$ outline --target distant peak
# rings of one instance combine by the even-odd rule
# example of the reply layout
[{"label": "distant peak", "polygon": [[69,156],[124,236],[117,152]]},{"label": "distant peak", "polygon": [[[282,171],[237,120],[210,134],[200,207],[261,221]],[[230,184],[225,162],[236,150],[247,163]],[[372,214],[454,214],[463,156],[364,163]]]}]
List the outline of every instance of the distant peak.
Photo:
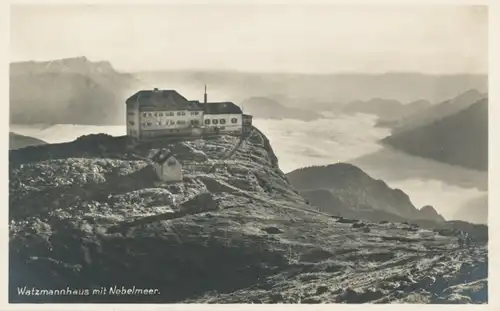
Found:
[{"label": "distant peak", "polygon": [[85,56],[78,56],[76,57],[63,58],[59,59],[58,59],[54,61],[63,62],[89,62],[88,58]]},{"label": "distant peak", "polygon": [[338,162],[338,163],[328,165],[325,167],[329,170],[332,170],[340,174],[346,174],[351,178],[364,178],[368,177],[371,178],[371,177],[358,167],[349,163],[342,162]]},{"label": "distant peak", "polygon": [[339,162],[332,164],[328,165],[328,167],[333,167],[338,168],[349,169],[360,170],[359,168],[351,164],[343,162]]},{"label": "distant peak", "polygon": [[472,94],[481,94],[477,89],[471,88],[473,89],[469,89],[462,94],[465,94],[469,93]]},{"label": "distant peak", "polygon": [[430,212],[436,214],[438,214],[434,207],[430,205],[426,205],[422,207],[421,210],[422,211]]},{"label": "distant peak", "polygon": [[429,205],[424,205],[420,210],[420,212],[428,217],[441,220],[445,220],[443,216],[437,212],[437,211],[433,206]]},{"label": "distant peak", "polygon": [[468,90],[458,95],[458,98],[467,97],[471,96],[478,97],[482,95],[483,94],[476,89],[468,89]]}]

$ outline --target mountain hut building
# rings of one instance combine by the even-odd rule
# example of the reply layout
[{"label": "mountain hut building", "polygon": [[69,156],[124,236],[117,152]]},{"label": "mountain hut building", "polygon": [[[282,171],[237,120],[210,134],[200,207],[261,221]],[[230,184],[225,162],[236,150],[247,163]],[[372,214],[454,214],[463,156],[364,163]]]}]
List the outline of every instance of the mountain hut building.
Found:
[{"label": "mountain hut building", "polygon": [[152,90],[142,90],[129,97],[126,101],[126,113],[127,135],[139,139],[145,139],[163,137],[182,137],[225,134],[232,135],[240,135],[251,127],[252,119],[250,115],[244,115],[240,107],[231,102],[208,102],[205,86],[204,103],[187,99],[174,90],[160,90],[156,88]]}]

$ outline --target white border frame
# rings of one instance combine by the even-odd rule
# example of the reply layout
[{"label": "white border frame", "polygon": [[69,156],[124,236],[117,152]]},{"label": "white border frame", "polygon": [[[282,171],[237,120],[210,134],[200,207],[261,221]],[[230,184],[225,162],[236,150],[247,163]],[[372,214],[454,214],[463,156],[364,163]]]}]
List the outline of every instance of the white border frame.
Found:
[{"label": "white border frame", "polygon": [[496,226],[500,215],[500,191],[495,191],[500,182],[499,177],[499,160],[494,155],[499,153],[498,137],[492,133],[497,133],[499,123],[495,123],[499,114],[498,101],[500,97],[500,82],[498,70],[500,66],[498,58],[500,54],[499,32],[500,28],[500,0],[363,0],[252,0],[235,0],[231,1],[209,0],[194,1],[190,0],[103,0],[99,1],[93,0],[82,1],[74,0],[64,0],[15,1],[3,1],[0,5],[0,33],[2,41],[2,48],[0,54],[2,60],[0,98],[4,112],[1,116],[2,120],[0,124],[4,127],[0,141],[4,146],[3,150],[8,150],[9,104],[8,77],[10,57],[10,4],[115,4],[119,5],[134,4],[269,4],[368,4],[375,5],[392,4],[401,5],[406,4],[431,5],[489,5],[489,134],[489,210],[489,277],[488,284],[489,292],[487,305],[420,305],[416,304],[394,305],[358,305],[353,304],[345,305],[341,304],[309,305],[271,305],[227,304],[223,305],[179,304],[8,304],[8,173],[8,153],[3,151],[0,169],[4,178],[0,179],[2,195],[0,229],[0,242],[2,251],[0,255],[1,268],[3,279],[0,285],[0,310],[98,310],[102,309],[125,310],[155,310],[159,309],[180,311],[201,310],[232,310],[237,307],[240,311],[260,309],[265,310],[328,310],[367,309],[394,310],[403,308],[407,310],[433,309],[442,311],[446,309],[461,310],[469,309],[484,310],[500,310],[500,296],[495,294],[495,288],[499,289],[500,271],[499,253],[500,227]]}]

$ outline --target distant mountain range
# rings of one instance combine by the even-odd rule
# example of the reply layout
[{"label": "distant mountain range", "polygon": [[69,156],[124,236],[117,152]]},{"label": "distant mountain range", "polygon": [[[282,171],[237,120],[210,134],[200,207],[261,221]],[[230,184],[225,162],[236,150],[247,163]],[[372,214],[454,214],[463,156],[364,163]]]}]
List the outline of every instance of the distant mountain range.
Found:
[{"label": "distant mountain range", "polygon": [[435,105],[424,104],[420,105],[420,109],[416,109],[413,113],[411,112],[407,115],[401,118],[392,120],[392,122],[385,122],[385,126],[389,126],[392,130],[393,134],[407,131],[426,125],[443,118],[454,114],[470,106],[479,100],[486,97],[486,94],[474,89],[470,89],[463,93],[462,93],[455,97]]},{"label": "distant mountain range", "polygon": [[109,62],[90,62],[85,56],[44,62],[26,62],[10,63],[10,111],[11,123],[23,124],[38,123],[58,124],[65,123],[104,125],[105,124],[123,124],[124,102],[136,80],[132,75],[116,72]]},{"label": "distant mountain range", "polygon": [[374,98],[389,98],[405,104],[423,99],[433,102],[440,102],[457,95],[457,91],[464,91],[470,89],[476,89],[482,92],[487,92],[488,86],[488,75],[472,75],[468,74],[448,75],[432,75],[416,73],[396,73],[374,74],[352,73],[328,74],[259,73],[253,73],[214,71],[158,71],[156,72],[137,72],[136,76],[146,82],[166,85],[171,84],[193,86],[200,88],[206,83],[212,89],[216,88],[223,91],[226,97],[238,103],[253,96],[266,97],[277,100],[284,105],[297,108],[309,107],[315,109],[320,106],[334,105],[338,103],[346,103],[358,100],[363,101],[368,101]]},{"label": "distant mountain range", "polygon": [[[306,120],[317,118],[317,114],[324,110],[344,109],[344,103],[351,103],[349,110],[371,111],[385,119],[397,119],[419,110],[424,102],[409,105],[397,104],[419,101],[423,98],[432,102],[439,102],[451,97],[459,90],[476,89],[480,92],[487,92],[487,75],[446,75],[440,76],[411,73],[363,74],[332,74],[326,75],[308,74],[218,72],[199,72],[191,71],[123,73],[116,71],[110,63],[105,61],[93,62],[84,57],[77,57],[41,62],[30,61],[10,63],[10,111],[11,123],[23,124],[36,123],[46,123],[53,124],[68,123],[102,125],[123,124],[124,100],[141,87],[151,88],[161,86],[174,88],[183,87],[189,97],[188,89],[199,90],[204,83],[210,85],[212,92],[238,104],[245,103],[250,111],[254,110],[256,115],[270,114],[272,118],[295,118]],[[254,108],[260,101],[277,109],[278,113],[268,108]]]},{"label": "distant mountain range", "polygon": [[[432,159],[442,162],[483,171],[488,170],[488,96],[471,103],[461,99],[467,96],[470,100],[482,95],[473,91],[454,100],[429,109],[427,118],[419,117],[418,121],[402,126],[408,130],[398,131],[386,138],[382,142],[409,154]],[[456,113],[449,115],[445,115],[457,109]],[[467,107],[460,111],[461,107]]]},{"label": "distant mountain range", "polygon": [[439,222],[445,221],[443,217],[437,213],[433,207],[427,206],[420,210],[415,207],[405,193],[399,189],[392,189],[383,181],[374,179],[357,167],[346,163],[338,163],[326,166],[316,166],[298,169],[287,174],[287,178],[296,190],[313,205],[323,211],[332,215],[377,221],[401,221],[424,219]]},{"label": "distant mountain range", "polygon": [[257,118],[276,119],[297,119],[305,121],[309,121],[320,118],[323,116],[313,110],[309,109],[310,110],[288,107],[283,105],[277,101],[269,98],[263,97],[253,97],[246,100],[242,101],[240,105],[246,114],[250,114]]},{"label": "distant mountain range", "polygon": [[18,134],[11,132],[9,132],[9,150],[12,150],[24,148],[30,146],[35,146],[39,145],[48,144],[45,141],[31,137]]},{"label": "distant mountain range", "polygon": [[390,124],[396,120],[412,115],[429,107],[432,105],[429,101],[420,99],[407,104],[404,104],[396,100],[390,99],[374,98],[368,101],[363,101],[359,100],[348,103],[343,106],[342,112],[347,113],[363,113],[376,115],[379,119],[379,125],[382,125],[386,123]]}]

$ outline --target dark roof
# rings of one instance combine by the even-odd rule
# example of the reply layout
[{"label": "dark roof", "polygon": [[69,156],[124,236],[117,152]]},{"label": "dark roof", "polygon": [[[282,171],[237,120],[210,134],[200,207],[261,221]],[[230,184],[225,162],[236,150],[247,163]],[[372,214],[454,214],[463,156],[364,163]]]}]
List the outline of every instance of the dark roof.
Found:
[{"label": "dark roof", "polygon": [[163,165],[170,157],[174,155],[173,152],[169,151],[170,150],[161,149],[151,157],[151,160],[161,165]]},{"label": "dark roof", "polygon": [[241,114],[242,112],[241,108],[233,103],[231,102],[209,102],[202,105],[204,109],[205,114]]},{"label": "dark roof", "polygon": [[141,90],[127,99],[125,104],[138,103],[141,107],[147,106],[151,107],[162,106],[166,109],[189,110],[203,110],[202,105],[197,101],[189,101],[184,97],[174,90]]}]

